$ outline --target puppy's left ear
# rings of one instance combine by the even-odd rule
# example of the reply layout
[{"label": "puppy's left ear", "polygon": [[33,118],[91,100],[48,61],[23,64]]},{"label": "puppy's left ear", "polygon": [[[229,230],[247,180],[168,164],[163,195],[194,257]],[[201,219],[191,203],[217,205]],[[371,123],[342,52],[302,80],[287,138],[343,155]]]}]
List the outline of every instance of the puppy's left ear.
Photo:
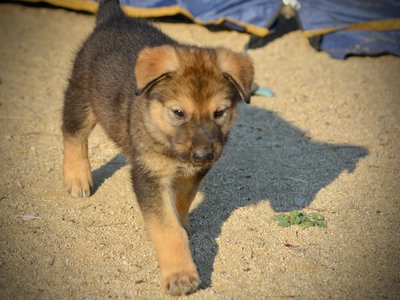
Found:
[{"label": "puppy's left ear", "polygon": [[251,59],[248,55],[236,53],[227,49],[221,48],[217,50],[218,63],[225,77],[235,88],[243,101],[250,104],[251,88],[254,77],[254,72],[253,63]]},{"label": "puppy's left ear", "polygon": [[165,78],[171,73],[177,70],[179,66],[179,61],[175,50],[172,46],[167,45],[150,48],[145,48],[140,51],[135,64],[134,71],[136,82],[136,94],[139,95],[146,91]]}]

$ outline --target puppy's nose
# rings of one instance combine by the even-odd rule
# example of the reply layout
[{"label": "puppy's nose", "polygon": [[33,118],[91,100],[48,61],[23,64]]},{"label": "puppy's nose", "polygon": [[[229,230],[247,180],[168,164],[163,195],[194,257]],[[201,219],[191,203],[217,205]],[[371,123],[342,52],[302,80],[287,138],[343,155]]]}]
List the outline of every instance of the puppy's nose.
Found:
[{"label": "puppy's nose", "polygon": [[214,159],[214,155],[212,151],[207,149],[199,149],[201,150],[197,150],[193,151],[192,156],[192,157],[195,162],[202,163],[208,162],[213,160]]}]

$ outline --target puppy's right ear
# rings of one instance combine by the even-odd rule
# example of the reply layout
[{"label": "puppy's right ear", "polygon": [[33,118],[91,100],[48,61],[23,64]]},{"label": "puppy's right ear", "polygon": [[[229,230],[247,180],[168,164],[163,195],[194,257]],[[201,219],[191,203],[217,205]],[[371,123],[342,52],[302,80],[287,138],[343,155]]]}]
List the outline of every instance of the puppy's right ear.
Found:
[{"label": "puppy's right ear", "polygon": [[134,72],[136,80],[136,94],[139,95],[147,90],[152,87],[171,73],[177,70],[179,66],[179,62],[178,57],[175,50],[172,46],[167,45],[165,46],[161,46],[150,48],[146,47],[140,51],[134,68]]}]

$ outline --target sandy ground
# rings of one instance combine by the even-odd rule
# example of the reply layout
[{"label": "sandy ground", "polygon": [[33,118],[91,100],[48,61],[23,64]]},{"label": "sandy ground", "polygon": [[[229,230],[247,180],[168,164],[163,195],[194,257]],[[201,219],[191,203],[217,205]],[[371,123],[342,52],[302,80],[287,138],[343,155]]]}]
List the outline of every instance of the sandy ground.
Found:
[{"label": "sandy ground", "polygon": [[[191,241],[196,262],[203,281],[200,291],[189,297],[195,299],[264,299],[268,298],[325,299],[374,299],[399,297],[400,267],[399,201],[400,191],[400,59],[391,56],[352,58],[342,61],[332,59],[325,53],[314,52],[300,32],[296,31],[279,38],[263,48],[249,51],[255,62],[257,82],[273,89],[277,95],[273,98],[253,97],[251,106],[241,105],[239,116],[223,156],[206,179],[190,215],[193,231]],[[159,299],[165,297],[159,283],[158,268],[151,245],[147,238],[129,180],[129,166],[100,128],[96,128],[90,140],[90,153],[96,187],[94,195],[84,200],[72,199],[63,192],[61,167],[63,150],[60,128],[63,96],[75,51],[93,27],[95,17],[58,9],[32,8],[9,4],[0,4],[0,231],[0,299],[100,299],[104,298]],[[233,32],[210,32],[198,25],[160,24],[163,30],[181,41],[209,45],[222,45],[241,51],[249,36]],[[299,202],[304,202],[306,212],[320,211],[326,218],[329,225],[325,229],[313,228],[302,230],[296,227],[281,228],[271,219],[280,211],[293,210]],[[24,222],[22,215],[37,213],[37,219]],[[285,247],[285,243],[293,244],[293,248]]]}]

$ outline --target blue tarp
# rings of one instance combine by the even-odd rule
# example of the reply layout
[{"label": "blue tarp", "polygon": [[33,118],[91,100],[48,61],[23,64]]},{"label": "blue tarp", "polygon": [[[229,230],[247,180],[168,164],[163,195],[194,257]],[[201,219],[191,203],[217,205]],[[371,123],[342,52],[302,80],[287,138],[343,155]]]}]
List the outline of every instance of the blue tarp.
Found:
[{"label": "blue tarp", "polygon": [[[322,38],[319,46],[321,50],[329,52],[333,58],[344,58],[349,55],[375,55],[388,53],[400,56],[400,0],[321,0],[317,1],[313,0],[300,0],[301,6],[298,12],[299,18],[302,28],[306,32],[316,32],[331,28],[341,28],[350,26],[354,24],[365,24],[367,29],[370,23],[372,29],[379,27],[380,30],[349,30],[344,29],[321,34]],[[372,25],[371,22],[390,20],[399,27],[397,30],[384,30],[387,24],[379,24]]]},{"label": "blue tarp", "polygon": [[400,30],[378,31],[352,30],[350,31],[345,30],[324,35],[319,49],[329,52],[332,57],[337,58],[344,58],[349,55],[368,55],[373,56],[387,53],[400,56]]},{"label": "blue tarp", "polygon": [[228,18],[245,23],[249,23],[261,27],[265,27],[267,20],[273,17],[275,17],[280,7],[280,1],[272,0],[226,0],[222,1],[208,0],[148,0],[144,1],[140,0],[121,0],[120,3],[124,5],[139,7],[153,8],[158,7],[165,7],[177,5],[187,10],[196,18],[203,21],[214,21],[223,18]]},{"label": "blue tarp", "polygon": [[301,5],[299,11],[298,11],[302,26],[304,30],[322,29],[324,28],[339,27],[356,23],[362,23],[386,19],[400,18],[400,0],[317,0],[300,0]]},{"label": "blue tarp", "polygon": [[[400,0],[285,0],[286,3],[290,3],[298,9],[298,19],[305,36],[309,38],[314,37],[319,41],[318,48],[327,51],[335,58],[343,58],[349,55],[375,55],[388,53],[400,56]],[[153,17],[170,16],[178,14],[182,14],[201,24],[222,24],[231,29],[252,34],[261,37],[266,35],[279,26],[279,12],[282,4],[281,0],[119,0],[129,15],[139,17]],[[29,2],[38,2],[43,1],[54,5],[66,7],[72,9],[96,12],[98,0],[77,0],[71,1],[49,0],[21,0]],[[355,26],[362,24],[362,28]]]},{"label": "blue tarp", "polygon": [[218,22],[218,20],[225,19],[223,24],[234,30],[241,31],[246,31],[246,24],[257,27],[267,33],[268,22],[275,19],[278,16],[282,1],[276,0],[189,0],[120,0],[121,5],[130,7],[154,9],[159,8],[169,8],[177,6],[190,13],[193,18],[198,21],[210,23],[214,22]]},{"label": "blue tarp", "polygon": [[[320,34],[314,34],[321,37],[319,49],[329,52],[334,58],[343,58],[349,55],[375,55],[386,53],[400,55],[400,30],[347,30],[343,28],[353,24],[390,19],[396,19],[400,24],[400,0],[393,0],[298,0],[300,8],[298,14],[302,29],[306,32],[322,30]],[[234,30],[252,32],[242,24],[250,24],[260,28],[270,27],[276,21],[281,5],[281,0],[149,0],[145,1],[137,0],[120,0],[121,4],[127,6],[153,9],[163,7],[178,6],[189,12],[196,21],[211,22],[224,18],[224,25]],[[335,29],[326,33],[325,29]]]}]

